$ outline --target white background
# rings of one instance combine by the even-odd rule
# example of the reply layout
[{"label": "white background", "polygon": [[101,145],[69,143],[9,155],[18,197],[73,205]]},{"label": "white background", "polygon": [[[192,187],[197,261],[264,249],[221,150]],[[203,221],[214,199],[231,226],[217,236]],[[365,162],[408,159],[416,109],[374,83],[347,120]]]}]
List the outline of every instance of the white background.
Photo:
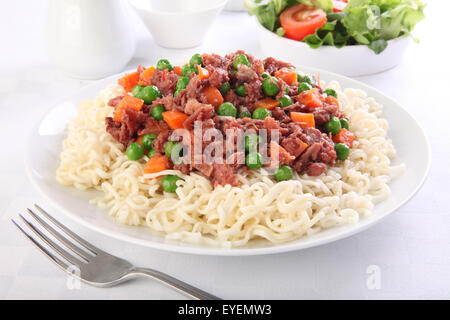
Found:
[{"label": "white background", "polygon": [[[10,219],[35,202],[40,203],[72,229],[98,246],[143,267],[151,267],[162,270],[224,298],[289,299],[337,299],[358,298],[365,299],[428,298],[450,299],[450,211],[449,207],[450,157],[450,68],[448,48],[448,27],[445,22],[450,12],[450,1],[432,0],[427,9],[427,18],[418,25],[415,34],[421,41],[419,45],[412,43],[402,64],[384,73],[357,78],[361,81],[377,88],[400,102],[424,127],[432,147],[432,165],[430,174],[424,186],[409,203],[376,226],[355,236],[325,246],[279,255],[249,257],[207,257],[168,253],[130,245],[96,234],[66,219],[48,205],[30,185],[25,175],[23,162],[25,140],[30,127],[58,100],[91,82],[67,78],[48,62],[44,45],[46,1],[4,1],[0,13],[0,135],[2,144],[0,162],[0,298],[7,299],[25,298],[56,299],[84,298],[89,299],[114,298],[135,299],[179,299],[183,296],[153,281],[145,279],[133,281],[114,288],[100,289],[82,284],[80,289],[68,290],[66,275],[36,250],[13,226]],[[254,21],[244,13],[223,12],[215,21],[202,47],[189,50],[171,50],[158,47],[137,19],[135,25],[139,40],[135,56],[126,69],[132,69],[138,64],[148,65],[163,57],[176,61],[197,52],[213,52],[224,53],[241,48],[262,58],[254,27]],[[381,278],[380,288],[372,291],[365,285],[370,275],[366,272],[371,264],[379,267]]]}]

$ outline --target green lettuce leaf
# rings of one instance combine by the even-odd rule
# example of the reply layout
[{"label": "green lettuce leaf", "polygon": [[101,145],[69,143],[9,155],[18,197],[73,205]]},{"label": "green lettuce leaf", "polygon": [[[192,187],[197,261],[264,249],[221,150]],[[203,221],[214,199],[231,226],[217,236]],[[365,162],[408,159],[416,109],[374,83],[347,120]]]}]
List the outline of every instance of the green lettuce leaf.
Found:
[{"label": "green lettuce leaf", "polygon": [[[341,20],[343,24],[346,28],[349,35],[353,37],[358,43],[367,45],[371,43],[370,39],[377,36],[376,35],[380,27],[380,16],[381,14],[378,6],[370,5],[364,6],[352,6],[348,8],[347,7],[343,10],[347,15]],[[366,0],[357,0],[360,1],[368,1]],[[348,3],[351,4],[352,0]]]},{"label": "green lettuce leaf", "polygon": [[303,4],[310,5],[320,8],[326,12],[332,12],[333,8],[333,4],[331,0],[297,0],[298,5],[299,4]]},{"label": "green lettuce leaf", "polygon": [[[271,31],[275,31],[275,26],[278,19],[276,12],[274,2],[276,1],[271,1],[267,3],[263,4],[259,4],[260,1],[245,0],[244,5],[247,8],[249,15],[255,15],[262,26],[266,28]],[[275,0],[280,3],[283,1]]]},{"label": "green lettuce leaf", "polygon": [[424,18],[423,7],[422,1],[418,0],[350,0],[344,10],[346,15],[342,22],[350,36],[353,37],[358,44],[365,44],[377,54],[383,51],[387,46],[387,41],[398,37],[405,34],[410,34],[416,24]]},{"label": "green lettuce leaf", "polygon": [[414,6],[415,1],[406,1],[410,4],[403,4],[386,11],[381,15],[381,25],[380,34],[382,39],[388,40],[393,39],[398,37],[402,34],[409,34],[412,30],[416,24],[424,18],[423,10],[419,9]]},{"label": "green lettuce leaf", "polygon": [[387,46],[387,41],[383,39],[379,39],[371,42],[368,46],[371,50],[372,50],[377,54],[378,54],[385,50]]},{"label": "green lettuce leaf", "polygon": [[321,28],[317,29],[315,33],[307,36],[304,38],[304,42],[308,44],[311,48],[317,48],[323,45],[330,45],[339,48],[351,43],[352,41],[351,37],[347,33],[341,22],[341,20],[345,17],[345,13],[328,13],[327,18],[328,22]]}]

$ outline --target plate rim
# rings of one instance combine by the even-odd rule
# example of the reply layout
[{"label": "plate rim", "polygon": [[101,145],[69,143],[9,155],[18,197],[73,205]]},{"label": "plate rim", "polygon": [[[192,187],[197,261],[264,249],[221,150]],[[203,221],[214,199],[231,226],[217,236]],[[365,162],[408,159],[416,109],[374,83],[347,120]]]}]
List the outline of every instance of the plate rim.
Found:
[{"label": "plate rim", "polygon": [[248,248],[225,248],[209,246],[201,247],[194,247],[195,244],[187,243],[174,244],[135,238],[135,237],[106,229],[98,226],[83,219],[62,206],[42,189],[32,173],[31,158],[31,149],[30,147],[33,136],[44,119],[48,116],[49,112],[61,103],[80,94],[81,91],[88,90],[95,86],[100,82],[104,82],[117,79],[121,75],[135,71],[132,69],[118,73],[102,79],[94,81],[63,97],[55,101],[50,107],[46,109],[42,117],[31,127],[26,139],[25,146],[24,160],[26,175],[40,195],[51,205],[60,212],[73,221],[93,231],[114,239],[149,248],[164,251],[178,253],[211,256],[248,256],[265,255],[289,252],[320,246],[329,243],[344,239],[363,231],[377,224],[396,211],[412,199],[423,186],[428,177],[431,166],[432,157],[430,144],[423,126],[401,104],[391,97],[383,93],[379,90],[364,83],[340,74],[335,73],[317,68],[300,65],[296,68],[302,72],[319,74],[324,73],[329,77],[340,83],[339,78],[344,79],[351,84],[356,84],[359,88],[365,91],[372,91],[379,95],[384,97],[391,101],[404,111],[415,122],[424,138],[426,145],[426,167],[420,181],[408,196],[391,209],[384,212],[377,217],[365,223],[361,223],[361,220],[352,227],[347,229],[342,232],[309,242],[295,242],[299,239],[279,244],[270,244],[266,247]]}]

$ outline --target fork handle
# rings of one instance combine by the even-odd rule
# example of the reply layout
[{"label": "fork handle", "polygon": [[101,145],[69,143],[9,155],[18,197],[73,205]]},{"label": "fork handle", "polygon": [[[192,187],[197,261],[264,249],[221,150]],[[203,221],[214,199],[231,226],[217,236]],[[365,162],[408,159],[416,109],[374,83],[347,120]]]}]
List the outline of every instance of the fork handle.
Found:
[{"label": "fork handle", "polygon": [[145,268],[134,268],[130,273],[130,275],[136,275],[147,276],[157,280],[171,287],[176,289],[185,294],[193,298],[200,300],[222,300],[222,299],[190,285],[171,276],[156,270]]}]

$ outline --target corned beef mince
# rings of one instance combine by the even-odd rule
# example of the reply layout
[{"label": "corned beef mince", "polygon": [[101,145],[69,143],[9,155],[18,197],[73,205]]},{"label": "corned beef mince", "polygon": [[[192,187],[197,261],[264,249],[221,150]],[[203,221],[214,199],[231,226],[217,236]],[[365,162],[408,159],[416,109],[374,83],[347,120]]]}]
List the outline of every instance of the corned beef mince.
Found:
[{"label": "corned beef mince", "polygon": [[[253,130],[257,132],[264,128],[270,134],[271,130],[279,130],[279,145],[289,153],[279,156],[279,165],[287,165],[300,174],[305,173],[311,176],[317,176],[326,171],[328,166],[333,166],[337,160],[331,133],[327,133],[323,126],[333,117],[343,118],[344,116],[336,100],[328,99],[319,85],[315,84],[308,92],[318,98],[311,104],[304,92],[298,93],[298,83],[287,83],[280,77],[276,83],[279,92],[270,98],[277,101],[287,94],[293,103],[283,108],[279,105],[270,109],[272,115],[262,119],[254,119],[250,117],[241,117],[240,113],[245,111],[251,114],[257,107],[257,101],[269,98],[262,89],[262,84],[267,74],[274,77],[280,70],[294,68],[291,64],[270,57],[263,60],[256,59],[242,50],[223,56],[215,54],[203,54],[201,67],[207,71],[208,77],[203,79],[195,72],[190,72],[188,85],[174,96],[180,76],[179,70],[154,70],[147,83],[156,86],[161,93],[161,97],[155,100],[149,105],[144,104],[140,110],[126,108],[122,111],[120,122],[111,117],[106,118],[106,129],[114,138],[126,147],[137,141],[139,137],[149,133],[154,133],[158,136],[153,142],[156,156],[164,154],[164,146],[174,130],[163,120],[156,120],[150,113],[156,105],[163,105],[166,111],[176,110],[188,115],[182,126],[192,131],[194,122],[201,122],[203,131],[213,128],[220,131],[225,138],[225,130]],[[170,168],[177,169],[186,174],[192,171],[198,171],[210,179],[214,186],[230,184],[234,186],[239,185],[237,174],[239,170],[251,171],[243,164],[234,163],[230,164],[225,163],[226,156],[224,147],[223,164],[211,163],[204,161],[200,164],[175,164],[169,159]],[[209,87],[220,88],[224,82],[229,82],[231,89],[223,95],[223,101],[232,103],[238,111],[237,117],[221,116],[217,113],[218,107],[211,104],[204,89]],[[293,122],[290,112],[313,113],[315,122],[315,127],[307,126],[300,122]],[[233,65],[234,58],[245,53],[250,64]],[[109,105],[117,108],[123,96],[110,99]],[[234,89],[243,84],[246,90],[244,96],[238,95]],[[238,158],[246,155],[239,152],[235,142],[235,152],[231,157]],[[203,141],[202,148],[204,149],[215,141]],[[139,66],[138,73],[144,72],[145,68]],[[269,142],[264,146],[268,148]]]}]

